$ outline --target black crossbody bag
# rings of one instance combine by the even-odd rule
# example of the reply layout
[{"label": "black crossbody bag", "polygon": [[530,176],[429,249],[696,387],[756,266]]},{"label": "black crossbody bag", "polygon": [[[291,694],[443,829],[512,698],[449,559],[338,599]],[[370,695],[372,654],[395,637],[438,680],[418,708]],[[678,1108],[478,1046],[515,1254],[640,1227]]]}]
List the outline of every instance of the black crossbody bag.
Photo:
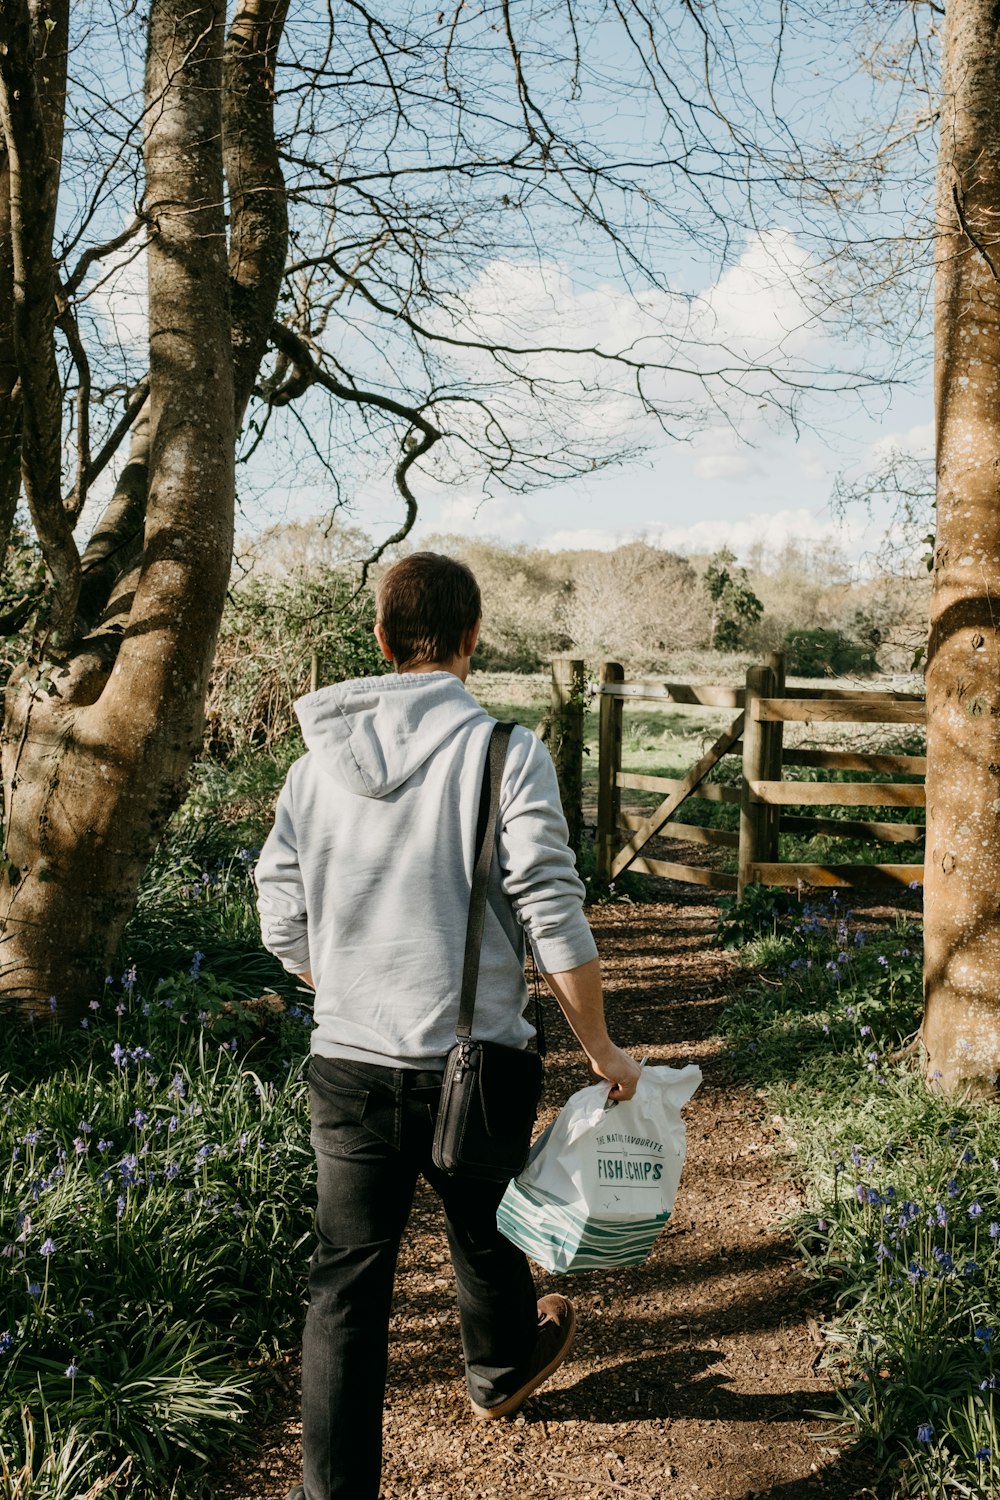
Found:
[{"label": "black crossbody bag", "polygon": [[492,732],[484,771],[478,821],[476,853],[467,929],[456,1043],[447,1056],[432,1149],[433,1164],[450,1175],[462,1175],[501,1182],[516,1176],[526,1162],[543,1083],[544,1034],[537,991],[535,996],[537,1051],[527,1051],[471,1037],[490,872],[495,844],[502,775],[513,724],[496,724]]}]

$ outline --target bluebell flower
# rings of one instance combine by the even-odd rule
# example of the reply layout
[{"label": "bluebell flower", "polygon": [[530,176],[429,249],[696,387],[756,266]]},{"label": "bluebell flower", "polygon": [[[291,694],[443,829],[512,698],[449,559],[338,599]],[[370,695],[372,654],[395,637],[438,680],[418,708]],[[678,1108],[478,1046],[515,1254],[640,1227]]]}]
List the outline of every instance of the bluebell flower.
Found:
[{"label": "bluebell flower", "polygon": [[860,1029],[860,1036],[866,1037],[871,1035],[871,1027],[868,1025],[863,1025]]},{"label": "bluebell flower", "polygon": [[962,1275],[968,1279],[972,1279],[978,1274],[979,1268],[978,1264],[974,1259],[969,1259],[963,1265],[961,1269]]},{"label": "bluebell flower", "polygon": [[40,1295],[42,1290],[40,1283],[34,1281],[30,1281],[27,1288],[29,1295],[34,1297]]},{"label": "bluebell flower", "polygon": [[27,1131],[23,1138],[23,1143],[30,1146],[38,1144],[40,1137],[40,1131],[36,1129]]},{"label": "bluebell flower", "polygon": [[958,1185],[956,1179],[952,1178],[947,1181],[947,1190],[950,1196],[954,1197],[958,1195]]},{"label": "bluebell flower", "polygon": [[991,1447],[985,1446],[977,1450],[973,1456],[981,1463],[985,1463],[989,1461],[992,1455]]},{"label": "bluebell flower", "polygon": [[983,1212],[982,1206],[977,1202],[973,1202],[968,1209],[968,1213],[969,1217],[975,1220],[982,1216]]},{"label": "bluebell flower", "polygon": [[994,1222],[990,1222],[988,1234],[991,1239],[997,1239],[1000,1235],[1000,1223]]},{"label": "bluebell flower", "polygon": [[980,1382],[979,1389],[982,1391],[996,1389],[996,1375],[991,1375]]},{"label": "bluebell flower", "polygon": [[961,1164],[965,1165],[969,1165],[973,1163],[975,1159],[974,1154],[971,1148],[966,1148],[960,1159]]},{"label": "bluebell flower", "polygon": [[126,1210],[126,1199],[123,1195],[119,1195],[116,1199],[116,1218],[119,1219],[123,1216]]},{"label": "bluebell flower", "polygon": [[993,1330],[984,1325],[976,1327],[975,1332],[975,1339],[982,1344],[984,1349],[988,1351],[992,1343],[994,1336]]},{"label": "bluebell flower", "polygon": [[117,1066],[122,1066],[127,1059],[127,1052],[117,1040],[113,1045],[111,1051],[112,1062]]},{"label": "bluebell flower", "polygon": [[65,1376],[74,1381],[79,1375],[79,1368],[75,1363],[71,1363],[65,1370]]},{"label": "bluebell flower", "polygon": [[167,1180],[173,1180],[179,1174],[180,1170],[179,1165],[174,1161],[172,1161],[165,1170],[165,1176]]},{"label": "bluebell flower", "polygon": [[205,954],[198,949],[192,956],[189,974],[192,979],[197,979],[200,974],[201,968],[205,958]]},{"label": "bluebell flower", "polygon": [[927,1270],[915,1260],[911,1259],[908,1265],[907,1272],[908,1278],[913,1285],[917,1285],[919,1281],[927,1276]]},{"label": "bluebell flower", "polygon": [[877,961],[880,966],[887,968],[889,965],[889,959],[884,955],[881,954],[877,956]]},{"label": "bluebell flower", "polygon": [[888,1259],[892,1259],[892,1251],[881,1241],[876,1245],[875,1254],[875,1258],[877,1262],[881,1263]]},{"label": "bluebell flower", "polygon": [[136,1108],[130,1122],[135,1128],[140,1129],[147,1123],[149,1117],[148,1114],[139,1108]]},{"label": "bluebell flower", "polygon": [[55,1254],[57,1249],[55,1242],[51,1237],[47,1237],[40,1247],[39,1252],[43,1257],[48,1258]]},{"label": "bluebell flower", "polygon": [[57,1008],[57,1000],[55,995],[50,995],[48,1002],[50,1011],[54,1013]]},{"label": "bluebell flower", "polygon": [[210,1143],[204,1143],[196,1153],[196,1162],[203,1163],[213,1154],[215,1147]]},{"label": "bluebell flower", "polygon": [[920,1443],[927,1444],[931,1443],[934,1435],[934,1428],[932,1423],[925,1422],[918,1425],[917,1432],[917,1439]]}]

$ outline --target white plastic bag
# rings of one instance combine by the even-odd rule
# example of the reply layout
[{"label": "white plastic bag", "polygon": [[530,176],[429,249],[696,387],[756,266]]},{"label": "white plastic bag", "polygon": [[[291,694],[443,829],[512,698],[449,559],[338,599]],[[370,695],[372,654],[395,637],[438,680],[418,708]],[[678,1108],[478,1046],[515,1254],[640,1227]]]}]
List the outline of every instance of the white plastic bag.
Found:
[{"label": "white plastic bag", "polygon": [[678,1070],[662,1067],[644,1068],[633,1100],[608,1106],[607,1085],[593,1085],[573,1095],[553,1123],[532,1148],[526,1168],[507,1188],[496,1219],[502,1233],[550,1271],[568,1271],[638,1263],[645,1259],[672,1210],[685,1154],[685,1128],[680,1112],[702,1081],[701,1071],[694,1065]]}]

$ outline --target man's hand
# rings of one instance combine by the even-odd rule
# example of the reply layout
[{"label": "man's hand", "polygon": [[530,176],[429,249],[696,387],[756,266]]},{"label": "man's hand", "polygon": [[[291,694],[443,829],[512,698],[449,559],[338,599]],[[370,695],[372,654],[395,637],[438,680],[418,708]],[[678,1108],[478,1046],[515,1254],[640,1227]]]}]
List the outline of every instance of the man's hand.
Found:
[{"label": "man's hand", "polygon": [[630,1055],[613,1044],[610,1044],[607,1054],[603,1054],[599,1060],[588,1053],[588,1059],[593,1070],[599,1078],[609,1083],[609,1097],[618,1102],[630,1099],[635,1095],[642,1068]]}]

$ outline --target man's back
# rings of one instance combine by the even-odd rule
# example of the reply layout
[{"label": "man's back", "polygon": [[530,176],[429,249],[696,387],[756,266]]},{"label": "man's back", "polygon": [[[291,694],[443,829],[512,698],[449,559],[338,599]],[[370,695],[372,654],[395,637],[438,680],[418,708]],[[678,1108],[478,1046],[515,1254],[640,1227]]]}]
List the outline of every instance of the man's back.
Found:
[{"label": "man's back", "polygon": [[[433,672],[357,681],[312,694],[297,706],[309,751],[292,768],[257,869],[264,940],[291,970],[311,972],[316,989],[314,1053],[411,1068],[440,1066],[454,1039],[483,764],[493,722],[450,672]],[[524,928],[532,939],[544,969],[558,971],[588,961],[596,951],[579,903],[583,891],[569,854],[552,762],[533,734],[518,727],[512,737],[503,784],[498,848],[483,941],[476,1015],[476,1035],[523,1046],[533,1033],[521,1013],[526,996],[523,978]]]}]

